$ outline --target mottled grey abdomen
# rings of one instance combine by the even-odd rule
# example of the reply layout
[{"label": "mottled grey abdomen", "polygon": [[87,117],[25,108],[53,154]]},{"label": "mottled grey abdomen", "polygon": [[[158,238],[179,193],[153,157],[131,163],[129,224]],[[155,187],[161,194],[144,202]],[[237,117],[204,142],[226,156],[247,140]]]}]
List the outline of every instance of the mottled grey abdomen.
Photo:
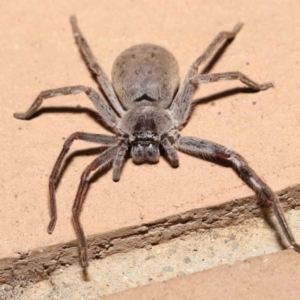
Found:
[{"label": "mottled grey abdomen", "polygon": [[165,108],[169,106],[179,86],[179,69],[178,64],[175,58],[169,51],[162,47],[150,44],[143,44],[134,46],[124,51],[117,58],[112,69],[112,83],[120,101],[126,109],[131,109],[138,106],[147,105],[155,105]]}]

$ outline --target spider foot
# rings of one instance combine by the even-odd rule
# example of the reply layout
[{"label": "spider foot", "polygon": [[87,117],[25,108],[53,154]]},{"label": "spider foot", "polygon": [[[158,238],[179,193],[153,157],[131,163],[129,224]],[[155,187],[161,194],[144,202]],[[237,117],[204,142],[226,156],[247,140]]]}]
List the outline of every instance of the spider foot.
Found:
[{"label": "spider foot", "polygon": [[90,277],[88,273],[87,268],[85,268],[83,267],[82,275],[83,279],[83,281],[90,281]]},{"label": "spider foot", "polygon": [[26,114],[24,113],[14,113],[14,115],[13,116],[18,119],[27,119]]},{"label": "spider foot", "polygon": [[233,31],[233,32],[237,34],[241,29],[242,28],[244,24],[240,22],[239,22],[234,26]]},{"label": "spider foot", "polygon": [[84,281],[88,281],[90,280],[89,277],[87,269],[89,264],[88,265],[87,253],[85,247],[83,250],[82,248],[80,252],[81,256],[81,262],[83,274]]},{"label": "spider foot", "polygon": [[48,234],[52,234],[52,233],[54,230],[56,223],[57,218],[56,220],[56,218],[52,218],[49,223],[48,228],[47,230]]},{"label": "spider foot", "polygon": [[266,84],[261,84],[260,87],[260,92],[262,90],[266,90],[270,88],[274,87],[273,83],[264,83]]}]

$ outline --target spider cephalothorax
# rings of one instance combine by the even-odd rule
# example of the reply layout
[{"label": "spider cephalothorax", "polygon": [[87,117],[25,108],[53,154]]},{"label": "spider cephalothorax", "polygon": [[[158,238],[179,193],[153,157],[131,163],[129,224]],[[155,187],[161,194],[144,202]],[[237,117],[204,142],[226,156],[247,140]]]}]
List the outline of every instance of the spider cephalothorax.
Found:
[{"label": "spider cephalothorax", "polygon": [[119,181],[122,167],[125,160],[126,154],[130,152],[133,161],[138,164],[145,163],[158,163],[161,149],[173,167],[177,167],[179,163],[176,150],[203,158],[216,159],[229,162],[242,179],[261,197],[272,205],[276,216],[284,232],[289,243],[296,251],[300,252],[300,245],[296,243],[282,210],[277,196],[258,176],[249,166],[245,159],[238,154],[220,145],[210,141],[192,137],[183,137],[178,133],[186,122],[191,110],[192,98],[197,85],[201,83],[208,83],[223,80],[239,80],[256,91],[265,90],[272,87],[272,83],[258,84],[239,72],[231,72],[212,74],[198,74],[198,67],[208,59],[221,42],[234,38],[243,25],[239,22],[231,32],[220,32],[202,55],[196,59],[188,71],[180,87],[179,84],[179,71],[178,64],[174,56],[167,50],[159,46],[147,44],[134,46],[121,53],[115,61],[112,71],[112,84],[98,64],[87,43],[79,30],[75,17],[71,17],[71,22],[74,34],[80,50],[90,69],[96,76],[99,83],[109,102],[104,101],[94,89],[80,85],[48,90],[40,93],[36,100],[26,113],[15,113],[15,117],[21,119],[29,119],[36,111],[45,99],[61,95],[75,94],[84,92],[94,104],[104,123],[114,132],[117,136],[76,132],[67,139],[51,173],[49,186],[51,219],[48,228],[49,233],[53,232],[57,217],[55,191],[57,181],[66,155],[74,140],[78,139],[101,144],[108,148],[86,168],[82,174],[80,182],[73,207],[73,221],[79,244],[81,261],[85,273],[88,265],[86,242],[79,218],[84,198],[89,184],[88,180],[90,173],[98,170],[112,162],[113,168],[113,180]]},{"label": "spider cephalothorax", "polygon": [[128,137],[128,140],[131,146],[131,155],[134,162],[139,164],[144,162],[153,163],[158,162],[160,154],[159,147],[163,137],[168,132],[173,128],[171,118],[168,112],[159,107],[145,105],[133,109],[124,115],[120,128]]}]

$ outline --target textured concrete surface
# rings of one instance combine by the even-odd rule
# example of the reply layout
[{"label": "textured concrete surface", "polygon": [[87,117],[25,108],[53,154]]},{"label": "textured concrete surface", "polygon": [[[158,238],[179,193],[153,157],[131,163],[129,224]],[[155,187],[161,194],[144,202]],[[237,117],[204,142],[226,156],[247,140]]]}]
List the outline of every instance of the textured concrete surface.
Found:
[{"label": "textured concrete surface", "polygon": [[[294,300],[299,299],[299,281],[300,279],[298,254],[293,251],[284,251],[279,254],[267,255],[262,256],[235,263],[233,266],[226,265],[206,271],[202,273],[196,273],[185,278],[177,278],[164,283],[158,283],[139,288],[134,290],[130,290],[116,295],[102,298],[108,300],[115,300],[119,299],[128,300],[132,299],[155,300],[203,299],[271,299]],[[297,260],[296,264],[293,260]]]},{"label": "textured concrete surface", "polygon": [[[247,259],[246,264],[253,266],[249,258],[276,252],[280,250],[281,246],[275,233],[265,220],[257,217],[246,221],[239,225],[200,231],[176,238],[171,241],[154,246],[113,255],[101,260],[93,260],[89,266],[90,281],[82,281],[80,274],[80,267],[76,265],[65,267],[61,267],[50,276],[49,280],[45,280],[35,284],[29,281],[22,280],[22,285],[13,288],[9,285],[3,285],[0,289],[0,298],[22,300],[59,299],[66,300],[71,298],[75,300],[86,299],[105,299],[106,295],[117,293],[112,299],[150,299],[155,295],[154,299],[163,299],[167,296],[159,291],[166,291],[170,299],[198,299],[203,297],[195,298],[196,290],[211,296],[204,299],[211,299],[224,292],[224,288],[228,290],[227,299],[241,299],[232,295],[238,293],[231,287],[241,286],[240,290],[245,288],[245,284],[252,285],[253,275],[251,267],[246,268],[247,272],[243,273],[240,278],[233,277],[225,282],[227,287],[221,286],[216,278],[224,276],[228,273],[228,268],[223,268],[225,264],[233,265],[234,270],[236,265],[242,265],[239,261]],[[275,299],[279,299],[290,290],[293,294],[300,292],[300,288],[295,285],[294,266],[296,269],[300,262],[300,255],[296,253],[287,256],[277,252],[277,260],[273,276],[277,276],[279,270],[286,270],[280,273],[279,278],[285,277],[289,278],[291,273],[290,283],[287,278],[276,298],[274,295],[275,291],[269,294],[269,289],[264,292],[260,290],[261,295]],[[300,228],[299,224],[300,210],[292,210],[287,214],[291,225],[296,229],[296,237],[300,238]],[[268,273],[262,270],[261,284],[256,283],[253,287],[257,293],[262,285],[267,285],[270,279]],[[214,268],[211,272],[204,272],[205,280],[200,276],[199,281],[192,276],[184,277],[194,273],[206,270]],[[190,286],[190,292],[180,292],[180,285]],[[158,282],[165,282],[176,277],[181,279],[177,281],[171,281],[165,285],[151,283]],[[143,286],[149,284],[150,286],[123,293],[127,289]],[[265,262],[268,258],[264,257],[259,260]],[[293,270],[290,274],[289,266]],[[179,282],[183,278],[183,285]],[[196,282],[198,287],[193,287]],[[276,260],[272,255],[272,261]]]},{"label": "textured concrete surface", "polygon": [[[212,73],[239,70],[258,82],[273,82],[276,88],[260,93],[251,93],[238,82],[224,82],[202,86],[195,96],[197,102],[189,123],[183,130],[183,134],[212,140],[230,147],[244,155],[251,165],[276,192],[299,183],[300,168],[299,159],[300,133],[299,70],[300,7],[298,1],[256,1],[252,2],[236,1],[101,1],[87,1],[42,1],[4,2],[2,6],[0,41],[0,61],[2,70],[0,76],[1,100],[1,179],[0,237],[1,277],[4,281],[14,279],[17,270],[28,269],[23,275],[29,278],[35,274],[47,274],[64,264],[78,262],[76,244],[72,242],[72,251],[64,252],[64,245],[76,238],[70,221],[71,209],[81,171],[97,154],[99,150],[80,151],[93,146],[78,142],[74,144],[57,193],[59,218],[56,229],[51,237],[46,232],[48,217],[48,178],[63,141],[74,131],[108,133],[99,124],[90,104],[84,95],[55,98],[46,102],[40,112],[30,121],[20,121],[12,118],[13,112],[26,110],[41,90],[77,84],[97,87],[83,63],[72,36],[69,21],[70,14],[77,14],[80,26],[104,70],[109,74],[114,60],[123,49],[138,43],[156,43],[169,49],[178,60],[182,78],[191,63],[207,46],[219,31],[231,29],[238,20],[245,23],[244,28],[215,64]],[[90,248],[90,257],[102,257],[111,246],[104,241],[122,236],[123,244],[114,252],[123,252],[141,245],[139,238],[134,242],[127,238],[153,230],[157,220],[164,220],[155,234],[160,235],[167,226],[181,223],[181,228],[175,235],[187,231],[195,211],[223,204],[234,200],[249,199],[235,211],[235,204],[229,205],[232,221],[245,218],[245,212],[257,207],[252,191],[243,183],[232,170],[179,153],[180,167],[174,171],[163,158],[158,165],[135,166],[130,160],[126,163],[120,183],[112,183],[110,171],[96,180],[89,190],[81,218],[86,234],[97,240],[96,246]],[[208,217],[212,224],[222,216],[220,209],[215,215],[211,210]],[[298,198],[292,197],[290,208],[298,205]],[[145,245],[152,242],[150,233],[144,240]]]}]

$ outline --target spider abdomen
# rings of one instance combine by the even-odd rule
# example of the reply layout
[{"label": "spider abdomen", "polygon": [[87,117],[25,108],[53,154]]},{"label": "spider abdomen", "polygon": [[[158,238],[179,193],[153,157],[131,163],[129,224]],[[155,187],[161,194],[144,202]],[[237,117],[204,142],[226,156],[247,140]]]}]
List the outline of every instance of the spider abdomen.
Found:
[{"label": "spider abdomen", "polygon": [[170,105],[179,85],[179,69],[178,64],[175,58],[169,51],[162,47],[150,44],[137,45],[127,49],[118,56],[112,68],[112,83],[120,101],[126,109],[131,109],[138,106],[143,106],[154,105],[166,108]]}]

